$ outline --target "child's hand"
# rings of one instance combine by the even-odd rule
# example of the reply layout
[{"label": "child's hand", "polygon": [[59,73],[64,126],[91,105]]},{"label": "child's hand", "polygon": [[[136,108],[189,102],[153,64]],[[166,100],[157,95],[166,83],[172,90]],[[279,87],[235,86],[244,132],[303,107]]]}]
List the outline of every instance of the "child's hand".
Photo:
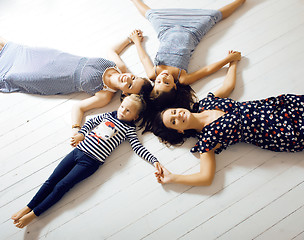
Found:
[{"label": "child's hand", "polygon": [[79,130],[81,129],[79,128],[72,128],[72,136],[73,136],[77,135]]},{"label": "child's hand", "polygon": [[157,172],[154,173],[160,175],[162,176],[163,174],[163,170],[161,164],[158,162],[154,162],[153,164],[157,171]]},{"label": "child's hand", "polygon": [[80,133],[75,134],[77,135],[71,137],[71,141],[70,145],[73,147],[76,147],[77,146],[79,142],[84,140],[84,135]]},{"label": "child's hand", "polygon": [[161,169],[162,174],[160,174],[157,172],[155,173],[155,177],[156,177],[158,182],[162,184],[164,184],[169,183],[173,181],[173,174],[164,167],[161,164],[161,167],[162,171]]},{"label": "child's hand", "polygon": [[143,37],[142,33],[143,33],[141,30],[137,29],[135,30],[130,34],[129,38],[134,44],[135,42],[135,44],[140,42],[143,41]]},{"label": "child's hand", "polygon": [[240,61],[242,56],[241,57],[241,52],[230,50],[228,53],[227,59],[228,58],[230,62],[235,61]]}]

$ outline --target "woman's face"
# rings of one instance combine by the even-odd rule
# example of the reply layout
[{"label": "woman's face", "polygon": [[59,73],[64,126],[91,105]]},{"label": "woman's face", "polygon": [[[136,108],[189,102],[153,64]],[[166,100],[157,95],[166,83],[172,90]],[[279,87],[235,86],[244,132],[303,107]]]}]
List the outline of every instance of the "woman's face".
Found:
[{"label": "woman's face", "polygon": [[162,118],[164,125],[168,128],[174,129],[181,133],[183,133],[184,130],[191,129],[190,122],[191,113],[189,110],[182,108],[173,108],[165,110],[162,114]]},{"label": "woman's face", "polygon": [[138,94],[141,90],[145,80],[130,73],[122,73],[124,74],[119,74],[118,79],[118,81],[119,89],[123,91],[124,94],[133,94],[131,93]]},{"label": "woman's face", "polygon": [[167,70],[164,70],[156,77],[154,86],[153,91],[154,89],[155,93],[160,92],[169,92],[173,87],[176,88],[176,86],[175,81],[173,77]]},{"label": "woman's face", "polygon": [[140,107],[137,102],[136,102],[130,97],[125,97],[123,101],[119,107],[117,112],[117,116],[119,120],[121,120],[129,122],[133,121],[137,119],[139,115],[139,107]]}]

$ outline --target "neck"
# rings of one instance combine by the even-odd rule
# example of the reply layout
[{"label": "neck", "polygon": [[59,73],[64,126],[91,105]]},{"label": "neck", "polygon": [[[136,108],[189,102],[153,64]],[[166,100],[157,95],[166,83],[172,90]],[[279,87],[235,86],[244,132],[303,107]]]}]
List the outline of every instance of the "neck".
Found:
[{"label": "neck", "polygon": [[119,75],[119,74],[116,69],[111,68],[109,69],[107,69],[104,75],[104,76],[103,80],[106,85],[110,88],[114,89],[115,90],[119,90],[117,82],[118,81],[117,79]]},{"label": "neck", "polygon": [[193,115],[193,122],[191,123],[193,127],[193,129],[197,131],[197,132],[201,132],[204,127],[206,124],[206,114],[205,116],[204,112],[200,112],[202,113],[195,113],[191,114]]}]

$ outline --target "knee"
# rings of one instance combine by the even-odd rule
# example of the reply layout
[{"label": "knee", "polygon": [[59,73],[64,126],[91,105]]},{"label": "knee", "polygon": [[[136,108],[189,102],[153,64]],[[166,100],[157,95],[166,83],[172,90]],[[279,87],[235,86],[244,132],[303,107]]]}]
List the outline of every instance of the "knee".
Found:
[{"label": "knee", "polygon": [[56,185],[54,188],[53,192],[56,194],[60,195],[64,194],[70,190],[70,189],[74,186],[70,184],[63,181],[62,181],[57,184]]}]

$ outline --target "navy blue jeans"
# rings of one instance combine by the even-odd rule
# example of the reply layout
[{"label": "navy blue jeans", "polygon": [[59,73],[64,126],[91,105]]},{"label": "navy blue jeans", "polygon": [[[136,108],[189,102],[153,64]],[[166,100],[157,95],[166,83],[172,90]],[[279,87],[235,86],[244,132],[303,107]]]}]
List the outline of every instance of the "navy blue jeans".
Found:
[{"label": "navy blue jeans", "polygon": [[86,155],[81,151],[76,148],[68,154],[59,164],[54,171],[47,181],[43,184],[39,190],[27,206],[32,209],[35,215],[38,216],[44,212],[60,200],[64,195],[67,192],[75,185],[90,176],[98,169],[102,162],[94,159]]}]

